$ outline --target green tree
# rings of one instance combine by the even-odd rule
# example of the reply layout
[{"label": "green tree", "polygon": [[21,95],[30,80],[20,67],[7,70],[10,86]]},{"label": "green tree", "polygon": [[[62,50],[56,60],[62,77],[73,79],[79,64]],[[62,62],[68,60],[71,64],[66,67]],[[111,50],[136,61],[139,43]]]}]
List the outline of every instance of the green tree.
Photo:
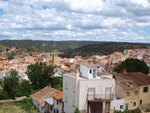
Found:
[{"label": "green tree", "polygon": [[114,68],[114,71],[120,73],[122,73],[124,68],[125,69],[128,71],[126,72],[141,72],[145,74],[148,74],[149,73],[149,69],[145,62],[143,61],[138,60],[140,59],[126,59],[126,60],[121,63],[121,64]]},{"label": "green tree", "polygon": [[6,91],[9,97],[14,98],[16,95],[15,94],[19,95],[18,94],[19,91],[17,90],[16,92],[16,90],[19,86],[20,82],[19,84],[19,79],[18,72],[14,70],[12,70],[9,74],[8,72],[4,78],[4,80],[2,86],[4,91]]},{"label": "green tree", "polygon": [[9,48],[6,48],[6,52],[8,52]]},{"label": "green tree", "polygon": [[23,81],[20,85],[19,89],[20,89],[24,96],[30,97],[29,96],[31,93],[32,88],[29,82],[30,81]]},{"label": "green tree", "polygon": [[8,60],[14,59],[14,57],[12,56],[8,56]]},{"label": "green tree", "polygon": [[55,66],[49,65],[51,66],[47,66],[46,63],[38,62],[34,63],[36,64],[32,64],[27,67],[27,71],[26,74],[28,75],[28,79],[29,78],[34,89],[42,88],[48,85],[49,84],[50,84],[52,76],[53,74],[54,76],[55,70],[54,71]]},{"label": "green tree", "polygon": [[8,95],[9,94],[5,91],[0,91],[0,100],[4,100],[9,98]]}]

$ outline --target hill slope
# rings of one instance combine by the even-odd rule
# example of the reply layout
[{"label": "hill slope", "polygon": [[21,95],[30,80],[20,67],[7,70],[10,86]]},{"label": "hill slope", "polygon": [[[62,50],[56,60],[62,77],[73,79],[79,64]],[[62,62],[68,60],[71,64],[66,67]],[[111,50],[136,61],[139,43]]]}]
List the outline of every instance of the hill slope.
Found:
[{"label": "hill slope", "polygon": [[88,45],[99,44],[106,44],[104,43],[116,45],[120,44],[129,45],[143,45],[147,46],[149,45],[150,47],[150,44],[136,43],[119,42],[102,42],[98,41],[100,42],[96,41],[40,41],[24,40],[1,40],[0,43],[1,44],[8,47],[15,47],[28,48],[35,47],[37,50],[42,51],[50,52],[56,50],[64,52],[69,51],[69,50],[84,46]]},{"label": "hill slope", "polygon": [[68,52],[66,52],[62,55],[59,56],[64,57],[69,57],[80,56],[85,57],[95,55],[108,55],[113,53],[114,52],[122,52],[126,49],[133,49],[146,48],[146,46],[142,46],[128,45],[122,45],[118,44],[120,45],[105,44],[96,44],[92,45],[89,45],[74,49]]}]

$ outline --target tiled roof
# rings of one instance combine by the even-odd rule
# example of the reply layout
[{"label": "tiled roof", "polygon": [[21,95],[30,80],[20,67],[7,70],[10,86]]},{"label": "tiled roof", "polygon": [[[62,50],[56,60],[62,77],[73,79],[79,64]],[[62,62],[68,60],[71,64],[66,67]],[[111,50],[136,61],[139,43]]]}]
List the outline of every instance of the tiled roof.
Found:
[{"label": "tiled roof", "polygon": [[63,92],[61,92],[57,93],[57,94],[53,96],[53,98],[61,102],[62,102],[63,96]]},{"label": "tiled roof", "polygon": [[121,81],[117,81],[116,84],[117,84],[123,88],[124,89],[134,89],[138,88],[137,84],[136,84],[133,82],[128,80],[125,80]]},{"label": "tiled roof", "polygon": [[117,73],[117,75],[122,77],[128,80],[132,81],[138,85],[139,86],[146,85],[150,85],[150,77],[144,74],[145,73],[137,72],[130,72],[126,73]]},{"label": "tiled roof", "polygon": [[97,68],[96,65],[88,63],[89,62],[85,62],[81,64],[89,68]]},{"label": "tiled roof", "polygon": [[43,107],[45,104],[44,100],[48,98],[52,97],[58,93],[61,92],[55,89],[50,86],[47,86],[45,87],[39,91],[35,93],[30,95],[30,97],[37,101],[40,105],[41,106]]}]

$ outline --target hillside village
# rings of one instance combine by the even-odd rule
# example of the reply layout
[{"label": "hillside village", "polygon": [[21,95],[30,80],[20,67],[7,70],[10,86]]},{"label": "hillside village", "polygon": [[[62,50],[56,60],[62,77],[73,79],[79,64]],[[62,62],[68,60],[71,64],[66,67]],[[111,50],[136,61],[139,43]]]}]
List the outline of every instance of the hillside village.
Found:
[{"label": "hillside village", "polygon": [[124,111],[125,110],[130,110],[141,109],[143,113],[146,109],[150,109],[150,76],[140,72],[128,72],[125,68],[122,73],[117,73],[112,70],[124,61],[130,58],[134,59],[138,59],[145,62],[150,69],[150,49],[144,49],[124,50],[124,52],[115,52],[109,55],[105,55],[101,56],[99,55],[95,55],[88,57],[75,56],[74,58],[63,58],[59,57],[57,53],[42,52],[38,52],[35,50],[31,51],[31,53],[17,57],[12,58],[14,59],[9,59],[4,55],[10,51],[16,50],[15,46],[8,51],[0,53],[0,79],[2,84],[5,76],[12,70],[16,70],[20,78],[20,82],[25,81],[30,81],[26,73],[28,65],[38,62],[46,62],[47,65],[56,65],[57,67],[55,68],[56,72],[53,76],[63,78],[63,91],[59,91],[58,89],[53,88],[50,84],[37,92],[30,95],[30,99],[32,104],[37,108],[39,112],[44,113],[72,113],[76,110],[80,111],[80,113],[112,113],[116,110]]}]

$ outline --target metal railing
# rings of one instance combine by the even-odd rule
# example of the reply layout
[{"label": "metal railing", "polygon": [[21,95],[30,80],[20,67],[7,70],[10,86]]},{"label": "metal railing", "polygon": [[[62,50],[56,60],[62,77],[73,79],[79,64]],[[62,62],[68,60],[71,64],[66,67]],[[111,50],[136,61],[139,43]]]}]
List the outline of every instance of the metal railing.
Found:
[{"label": "metal railing", "polygon": [[95,94],[91,95],[88,95],[88,100],[113,100],[114,98],[114,94]]}]

